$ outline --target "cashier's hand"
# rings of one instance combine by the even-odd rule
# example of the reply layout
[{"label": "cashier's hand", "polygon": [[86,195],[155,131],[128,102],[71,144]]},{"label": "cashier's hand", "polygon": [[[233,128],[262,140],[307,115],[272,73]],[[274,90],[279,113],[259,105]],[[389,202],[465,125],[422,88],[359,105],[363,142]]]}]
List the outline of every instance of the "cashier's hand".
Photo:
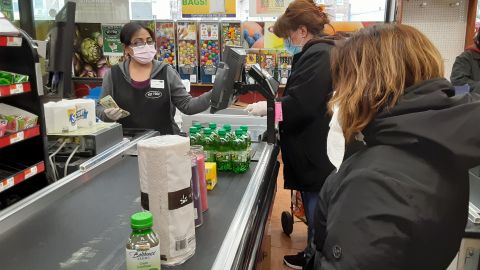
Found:
[{"label": "cashier's hand", "polygon": [[256,103],[250,104],[245,108],[245,111],[247,111],[249,115],[258,116],[263,116],[267,115],[267,102],[265,101],[261,101]]},{"label": "cashier's hand", "polygon": [[122,115],[121,109],[119,108],[108,108],[104,110],[106,117],[113,121],[116,121],[120,119]]}]

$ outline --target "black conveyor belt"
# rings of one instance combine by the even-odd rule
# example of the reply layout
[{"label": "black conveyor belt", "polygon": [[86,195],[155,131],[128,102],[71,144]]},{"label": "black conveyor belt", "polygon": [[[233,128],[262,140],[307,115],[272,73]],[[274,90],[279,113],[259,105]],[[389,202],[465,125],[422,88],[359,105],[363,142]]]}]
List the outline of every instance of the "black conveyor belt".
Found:
[{"label": "black conveyor belt", "polygon": [[[126,157],[118,163],[49,206],[0,236],[0,270],[63,269],[82,269],[86,270],[105,269],[125,269],[125,245],[130,233],[129,216],[140,209],[137,157]],[[218,252],[257,164],[252,162],[249,172],[242,175],[220,174],[216,189],[209,192],[209,208],[203,226],[196,230],[197,247],[195,256],[184,264],[170,269],[210,269]]]}]

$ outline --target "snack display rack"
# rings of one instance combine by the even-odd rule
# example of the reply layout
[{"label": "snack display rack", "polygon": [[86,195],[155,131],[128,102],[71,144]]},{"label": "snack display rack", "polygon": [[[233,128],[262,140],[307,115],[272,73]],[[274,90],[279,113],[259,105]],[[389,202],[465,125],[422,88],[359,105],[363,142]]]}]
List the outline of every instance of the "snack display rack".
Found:
[{"label": "snack display rack", "polygon": [[33,40],[22,31],[17,29],[4,18],[0,18],[1,24],[9,27],[0,29],[0,70],[22,74],[28,76],[28,82],[0,86],[0,102],[29,112],[40,117],[36,126],[0,135],[0,210],[5,208],[30,195],[49,184],[46,169],[47,151],[45,130],[43,116],[43,108],[40,96],[43,92],[40,70],[39,57]]},{"label": "snack display rack", "polygon": [[199,27],[199,46],[200,68],[200,77],[201,82],[209,84],[214,82],[217,67],[220,61],[220,55],[221,51],[220,42],[220,31],[218,22],[200,22]]},{"label": "snack display rack", "polygon": [[188,80],[192,83],[198,83],[198,68],[199,64],[198,57],[198,46],[197,29],[198,25],[197,22],[191,21],[178,21],[177,26],[177,31],[178,51],[177,55],[178,65],[178,70],[181,78]]}]

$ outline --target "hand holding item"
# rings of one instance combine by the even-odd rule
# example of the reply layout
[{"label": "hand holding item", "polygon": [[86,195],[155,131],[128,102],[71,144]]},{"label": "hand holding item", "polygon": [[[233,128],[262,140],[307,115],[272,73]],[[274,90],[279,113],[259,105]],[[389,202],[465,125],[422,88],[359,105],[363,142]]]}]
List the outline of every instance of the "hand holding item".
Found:
[{"label": "hand holding item", "polygon": [[262,101],[248,105],[245,109],[245,111],[247,111],[249,115],[258,116],[263,116],[267,115],[267,102],[265,101]]},{"label": "hand holding item", "polygon": [[122,116],[122,110],[119,108],[106,108],[104,111],[107,118],[108,118],[113,121],[118,121]]}]

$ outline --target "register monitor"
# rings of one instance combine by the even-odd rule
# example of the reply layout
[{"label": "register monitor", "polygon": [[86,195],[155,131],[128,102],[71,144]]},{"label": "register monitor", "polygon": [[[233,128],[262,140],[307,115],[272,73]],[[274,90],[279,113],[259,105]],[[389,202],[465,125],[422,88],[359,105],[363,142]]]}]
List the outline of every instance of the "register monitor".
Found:
[{"label": "register monitor", "polygon": [[226,46],[224,53],[224,61],[219,63],[216,74],[211,99],[211,113],[214,113],[220,110],[225,109],[233,103],[235,92],[235,82],[239,82],[242,81],[243,68],[246,56],[245,50],[240,47]]}]

